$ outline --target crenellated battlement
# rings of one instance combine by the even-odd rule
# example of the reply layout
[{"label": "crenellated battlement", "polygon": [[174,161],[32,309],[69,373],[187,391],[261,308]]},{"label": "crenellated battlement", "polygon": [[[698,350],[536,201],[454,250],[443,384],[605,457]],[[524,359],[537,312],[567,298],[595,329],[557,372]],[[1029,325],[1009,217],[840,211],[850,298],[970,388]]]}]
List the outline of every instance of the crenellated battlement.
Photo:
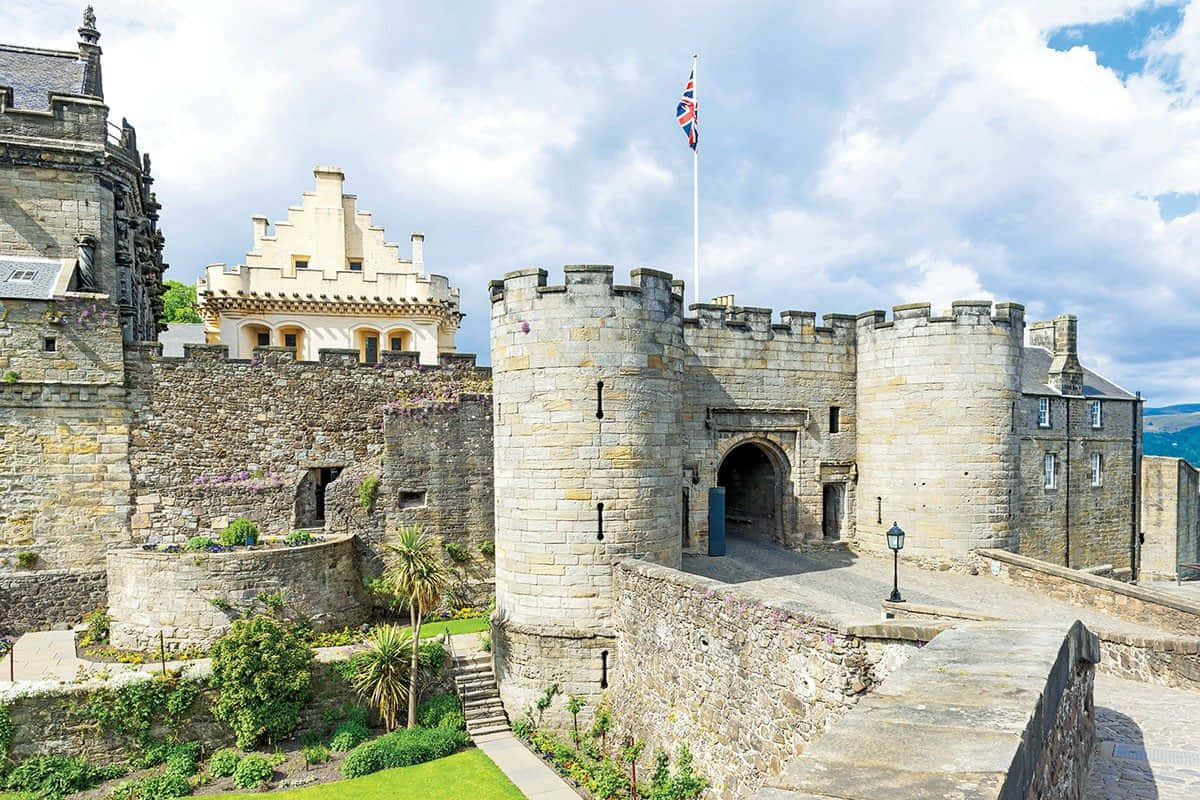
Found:
[{"label": "crenellated battlement", "polygon": [[834,344],[853,344],[855,340],[855,317],[851,315],[831,313],[822,316],[823,325],[816,325],[817,313],[810,311],[786,310],[779,313],[780,322],[773,322],[774,309],[762,307],[729,305],[718,303],[706,303],[690,305],[693,316],[685,317],[683,323],[686,329],[710,331],[726,330],[735,335],[753,334],[756,338],[778,339],[786,342]]},{"label": "crenellated battlement", "polygon": [[1007,302],[994,304],[990,301],[964,301],[953,301],[950,315],[933,315],[931,303],[916,303],[893,306],[891,320],[887,320],[887,313],[882,310],[872,310],[856,315],[856,326],[859,331],[866,332],[890,328],[909,329],[922,326],[943,324],[1006,327],[1023,333],[1025,307],[1019,303]]},{"label": "crenellated battlement", "polygon": [[184,345],[184,355],[180,357],[163,356],[163,345],[159,342],[135,342],[124,345],[125,361],[127,365],[148,364],[198,364],[249,367],[275,367],[286,365],[302,370],[309,368],[318,371],[333,367],[375,374],[399,371],[449,372],[465,374],[478,378],[490,378],[491,368],[478,366],[476,353],[441,353],[437,365],[419,364],[419,353],[414,351],[382,351],[380,365],[361,363],[359,351],[352,349],[324,348],[319,350],[319,361],[297,361],[295,349],[275,346],[254,348],[252,359],[235,359],[229,357],[229,349],[227,345],[189,343]]},{"label": "crenellated battlement", "polygon": [[566,265],[563,269],[563,284],[548,284],[548,271],[540,268],[529,268],[506,273],[502,280],[492,280],[489,285],[494,317],[498,314],[535,311],[539,305],[566,303],[584,305],[592,309],[610,304],[614,310],[625,309],[643,314],[649,313],[651,318],[662,322],[683,317],[682,281],[675,281],[670,273],[648,268],[631,269],[629,284],[614,284],[614,267],[610,265]]}]

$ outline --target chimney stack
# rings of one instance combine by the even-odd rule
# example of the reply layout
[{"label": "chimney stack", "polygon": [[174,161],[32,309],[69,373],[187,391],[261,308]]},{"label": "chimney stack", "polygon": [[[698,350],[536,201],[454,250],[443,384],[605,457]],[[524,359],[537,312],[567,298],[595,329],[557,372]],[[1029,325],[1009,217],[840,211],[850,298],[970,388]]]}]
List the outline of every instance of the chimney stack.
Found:
[{"label": "chimney stack", "polygon": [[1052,323],[1035,323],[1031,329],[1035,344],[1038,336],[1052,335],[1051,349],[1053,354],[1048,376],[1048,385],[1065,395],[1083,396],[1083,373],[1077,351],[1077,317],[1073,315],[1060,315],[1054,319]]},{"label": "chimney stack", "polygon": [[411,256],[411,260],[414,266],[423,265],[423,251],[424,237],[423,233],[417,232],[411,233],[411,245],[412,251]]}]

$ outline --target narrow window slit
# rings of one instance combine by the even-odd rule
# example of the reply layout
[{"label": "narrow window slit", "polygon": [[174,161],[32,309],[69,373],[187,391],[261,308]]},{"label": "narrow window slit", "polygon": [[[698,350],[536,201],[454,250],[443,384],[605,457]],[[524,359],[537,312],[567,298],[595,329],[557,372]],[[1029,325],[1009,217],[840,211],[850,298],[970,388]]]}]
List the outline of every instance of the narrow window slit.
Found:
[{"label": "narrow window slit", "polygon": [[601,674],[600,689],[608,689],[608,651],[601,651]]},{"label": "narrow window slit", "polygon": [[596,394],[597,406],[596,415],[597,419],[603,419],[604,415],[603,406],[603,389],[604,385],[603,381],[598,381],[596,385]]},{"label": "narrow window slit", "polygon": [[596,505],[597,511],[597,541],[604,541],[603,519],[604,503],[601,502]]}]

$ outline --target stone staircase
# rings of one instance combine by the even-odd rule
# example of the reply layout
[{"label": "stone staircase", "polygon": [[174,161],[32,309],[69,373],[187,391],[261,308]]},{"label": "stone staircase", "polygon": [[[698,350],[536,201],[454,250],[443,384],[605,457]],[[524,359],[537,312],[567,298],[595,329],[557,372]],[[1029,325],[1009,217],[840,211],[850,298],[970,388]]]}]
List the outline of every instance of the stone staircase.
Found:
[{"label": "stone staircase", "polygon": [[452,664],[454,681],[463,706],[468,734],[473,738],[490,734],[510,732],[509,722],[501,702],[495,678],[490,653],[475,652],[454,656]]}]

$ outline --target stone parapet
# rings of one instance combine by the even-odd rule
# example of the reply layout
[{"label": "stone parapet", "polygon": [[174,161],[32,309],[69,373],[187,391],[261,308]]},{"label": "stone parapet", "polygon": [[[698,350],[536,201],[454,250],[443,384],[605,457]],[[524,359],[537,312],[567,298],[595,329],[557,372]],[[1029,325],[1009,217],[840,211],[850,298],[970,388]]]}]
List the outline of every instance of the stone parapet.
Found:
[{"label": "stone parapet", "polygon": [[43,630],[76,623],[84,612],[106,606],[106,572],[101,569],[36,569],[34,570],[0,574],[0,634],[11,634],[32,630]]},{"label": "stone parapet", "polygon": [[112,644],[122,649],[147,650],[158,646],[160,632],[166,647],[173,650],[196,646],[206,647],[227,630],[234,618],[249,611],[264,611],[260,596],[282,591],[288,611],[309,617],[320,631],[362,623],[366,609],[362,583],[355,557],[354,536],[345,536],[301,547],[241,549],[223,553],[191,552],[170,553],[132,549],[111,550],[107,556],[108,596]]}]

